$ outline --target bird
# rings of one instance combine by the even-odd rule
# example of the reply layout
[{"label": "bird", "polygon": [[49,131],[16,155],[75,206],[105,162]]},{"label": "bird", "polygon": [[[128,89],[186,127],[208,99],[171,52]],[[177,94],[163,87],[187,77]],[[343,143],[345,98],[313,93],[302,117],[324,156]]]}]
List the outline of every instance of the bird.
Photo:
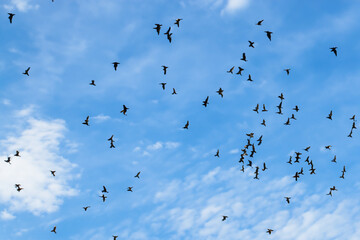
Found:
[{"label": "bird", "polygon": [[243,58],[239,59],[246,62],[247,61],[246,56],[245,52],[244,54],[243,52],[242,57]]},{"label": "bird", "polygon": [[290,118],[288,118],[286,122],[285,121],[284,125],[290,125]]},{"label": "bird", "polygon": [[251,81],[252,82],[253,81],[251,77],[251,74],[249,74],[249,76],[247,80],[247,81]]},{"label": "bird", "polygon": [[229,73],[233,74],[233,71],[235,66],[232,67],[232,69],[231,67],[229,71],[226,72]]},{"label": "bird", "polygon": [[292,164],[292,155],[291,157],[290,155],[289,160],[287,163]]},{"label": "bird", "polygon": [[29,72],[30,68],[29,66],[24,72],[25,73],[21,73],[28,76],[29,76]]},{"label": "bird", "polygon": [[162,65],[164,75],[166,75],[167,71],[167,69],[168,67],[164,65]]},{"label": "bird", "polygon": [[103,186],[102,194],[103,193],[108,193],[108,192],[105,186]]},{"label": "bird", "polygon": [[214,156],[216,157],[220,157],[219,154],[219,148]]},{"label": "bird", "polygon": [[165,87],[166,83],[159,83],[159,85],[162,85],[162,89],[165,90]]},{"label": "bird", "polygon": [[19,157],[21,157],[19,151],[16,151],[15,155],[14,153],[14,156]]},{"label": "bird", "polygon": [[137,178],[141,178],[139,177],[141,172],[140,171],[133,177]]},{"label": "bird", "polygon": [[271,34],[274,32],[266,31],[264,32],[266,33],[269,40],[271,41]]},{"label": "bird", "polygon": [[262,134],[259,138],[258,140],[257,138],[258,144],[259,145],[261,145],[262,141],[262,136],[263,138]]},{"label": "bird", "polygon": [[16,190],[19,192],[25,188],[21,188],[20,185],[21,184],[15,184]]},{"label": "bird", "polygon": [[89,206],[87,206],[82,208],[86,211],[89,210],[87,209],[91,207]]},{"label": "bird", "polygon": [[255,24],[259,26],[263,24],[261,23],[265,20],[261,20],[257,22],[257,23]]},{"label": "bird", "polygon": [[91,83],[88,85],[91,85],[96,86],[95,81],[96,80],[91,80]]},{"label": "bird", "polygon": [[242,166],[243,167],[239,170],[243,172],[245,171],[244,166],[243,164]]},{"label": "bird", "polygon": [[170,29],[166,30],[168,31],[163,34],[169,36],[170,35],[171,27],[168,28]]},{"label": "bird", "polygon": [[115,136],[113,135],[108,139],[106,140],[113,142],[114,142],[113,137]]},{"label": "bird", "polygon": [[222,216],[222,221],[225,221],[228,217],[229,216]]},{"label": "bird", "polygon": [[284,98],[283,93],[282,93],[277,97],[281,99],[281,101],[285,99]]},{"label": "bird", "polygon": [[275,230],[269,229],[268,228],[266,232],[270,235],[271,235],[271,233]]},{"label": "bird", "polygon": [[266,127],[266,122],[264,118],[261,124],[262,125]]},{"label": "bird", "polygon": [[355,120],[352,124],[352,129],[357,129],[355,124]]},{"label": "bird", "polygon": [[117,68],[120,63],[118,62],[114,62],[112,63],[113,65],[116,72],[117,70]]},{"label": "bird", "polygon": [[294,179],[295,177],[295,181],[297,181],[299,177],[299,175],[297,171],[293,177]]},{"label": "bird", "polygon": [[113,240],[117,240],[118,236],[113,235],[112,238],[113,236]]},{"label": "bird", "polygon": [[264,171],[269,168],[266,167],[266,163],[264,161],[262,171]]},{"label": "bird", "polygon": [[290,204],[290,201],[291,197],[283,197],[285,198],[287,203]]},{"label": "bird", "polygon": [[265,104],[263,104],[263,107],[262,112],[267,112],[268,111],[265,106]]},{"label": "bird", "polygon": [[332,109],[329,114],[326,118],[327,118],[331,120],[332,120],[332,114],[333,116]]},{"label": "bird", "polygon": [[336,155],[334,155],[334,158],[330,161],[336,163],[337,163],[336,160]]},{"label": "bird", "polygon": [[87,117],[83,123],[82,124],[89,126],[89,116],[87,116]]},{"label": "bird", "polygon": [[133,192],[132,189],[134,187],[129,187],[128,186],[127,191]]},{"label": "bird", "polygon": [[332,196],[332,191],[330,190],[328,194],[325,195],[328,195]]},{"label": "bird", "polygon": [[354,115],[350,118],[348,119],[355,121],[355,115]]},{"label": "bird", "polygon": [[249,40],[248,43],[249,41],[249,47],[255,48],[254,47],[254,42],[253,42]]},{"label": "bird", "polygon": [[339,47],[331,47],[330,50],[331,48],[331,53],[332,51],[335,55],[336,57],[337,55],[337,48]]},{"label": "bird", "polygon": [[343,168],[342,172],[346,172],[346,169],[344,165]]},{"label": "bird", "polygon": [[56,233],[56,227],[55,225],[51,231],[52,233],[53,231],[56,235],[57,231]]},{"label": "bird", "polygon": [[207,107],[209,98],[209,96],[207,96],[205,100],[204,99],[202,106],[203,104],[206,108]]},{"label": "bird", "polygon": [[158,35],[160,34],[160,31],[162,24],[155,24],[156,26],[152,29],[155,29],[156,30]]},{"label": "bird", "polygon": [[346,136],[352,138],[352,132],[353,134],[352,130],[351,130],[348,136]]},{"label": "bird", "polygon": [[10,20],[10,24],[12,24],[12,20],[15,15],[16,14],[10,13],[8,13],[9,17],[7,18]]},{"label": "bird", "polygon": [[124,104],[123,106],[123,110],[122,110],[119,112],[124,114],[122,115],[126,115],[126,113],[129,108],[127,108]]},{"label": "bird", "polygon": [[260,112],[258,112],[259,108],[259,104],[257,104],[255,108],[252,110],[258,113]]},{"label": "bird", "polygon": [[102,198],[103,202],[105,202],[107,197],[107,195],[106,197],[103,193],[101,196],[98,196]]},{"label": "bird", "polygon": [[325,149],[331,150],[331,147],[333,146],[329,145],[324,147],[326,148]]},{"label": "bird", "polygon": [[55,177],[55,175],[56,171],[54,170],[50,170],[51,174]]},{"label": "bird", "polygon": [[115,148],[114,143],[113,145],[113,141],[111,141],[110,144],[110,148]]},{"label": "bird", "polygon": [[242,72],[244,69],[240,67],[238,67],[238,72],[235,74],[240,75],[242,75]]},{"label": "bird", "polygon": [[295,114],[292,114],[290,119],[296,120],[295,116],[293,115]]},{"label": "bird", "polygon": [[297,113],[299,110],[299,109],[297,105],[292,109],[295,110]]},{"label": "bird", "polygon": [[10,164],[11,164],[11,157],[9,157],[5,160],[3,161]]},{"label": "bird", "polygon": [[248,138],[253,138],[254,137],[254,133],[247,133],[246,136],[250,137]]},{"label": "bird", "polygon": [[176,95],[177,93],[174,87],[173,90],[172,95]]},{"label": "bird", "polygon": [[167,35],[167,38],[171,44],[172,39],[171,37],[172,35],[172,33],[171,33]]},{"label": "bird", "polygon": [[176,19],[174,24],[178,26],[179,28],[179,24],[182,19]]},{"label": "bird", "polygon": [[189,123],[189,122],[188,120],[183,128],[184,129],[188,129]]},{"label": "bird", "polygon": [[291,69],[290,68],[288,69],[284,69],[284,72],[285,70],[288,76],[289,74]]},{"label": "bird", "polygon": [[223,99],[223,94],[224,90],[220,87],[218,91],[216,91]]},{"label": "bird", "polygon": [[311,147],[312,146],[309,146],[304,149],[307,153]]},{"label": "bird", "polygon": [[338,191],[335,186],[334,186],[329,189],[332,191]]}]

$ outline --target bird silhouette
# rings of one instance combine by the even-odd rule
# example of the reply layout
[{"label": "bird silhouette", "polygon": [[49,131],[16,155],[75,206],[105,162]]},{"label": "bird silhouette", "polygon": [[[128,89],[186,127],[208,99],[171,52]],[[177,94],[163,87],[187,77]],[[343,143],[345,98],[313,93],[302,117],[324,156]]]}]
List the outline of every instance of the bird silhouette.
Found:
[{"label": "bird silhouette", "polygon": [[264,161],[262,171],[264,171],[269,168],[266,167],[266,163]]},{"label": "bird silhouette", "polygon": [[288,162],[286,163],[292,164],[292,156],[290,156]]},{"label": "bird silhouette", "polygon": [[271,235],[271,233],[275,230],[269,229],[268,228],[266,232],[270,235]]},{"label": "bird silhouette", "polygon": [[284,100],[284,96],[282,92],[278,97],[280,99],[282,100],[280,101]]},{"label": "bird silhouette", "polygon": [[262,125],[266,127],[266,122],[264,118],[261,124]]},{"label": "bird silhouette", "polygon": [[5,160],[3,161],[10,164],[11,164],[11,157],[9,157]]},{"label": "bird silhouette", "polygon": [[123,106],[123,110],[122,110],[119,112],[124,114],[122,115],[126,115],[127,111],[129,108],[127,108],[124,104]]},{"label": "bird silhouette", "polygon": [[242,72],[244,69],[240,67],[238,67],[238,72],[235,74],[240,75],[242,75]]},{"label": "bird silhouette", "polygon": [[255,108],[252,110],[258,113],[260,112],[258,112],[259,108],[259,104],[257,104]]},{"label": "bird silhouette", "polygon": [[10,19],[10,24],[12,24],[13,17],[16,15],[12,13],[8,13],[9,16],[8,17],[9,21]]},{"label": "bird silhouette", "polygon": [[183,128],[184,129],[188,129],[189,123],[189,122],[188,120]]},{"label": "bird silhouette", "polygon": [[91,207],[89,206],[85,206],[87,207],[83,207],[84,211],[85,211],[89,210],[87,209]]},{"label": "bird silhouette", "polygon": [[129,187],[128,186],[127,191],[133,192],[132,188],[134,187]]},{"label": "bird silhouette", "polygon": [[243,172],[245,171],[244,166],[243,164],[242,166],[243,167],[239,170]]},{"label": "bird silhouette", "polygon": [[263,24],[261,23],[265,20],[261,20],[257,22],[257,23],[255,24],[259,26]]},{"label": "bird silhouette", "polygon": [[222,221],[225,221],[228,217],[229,216],[222,216]]},{"label": "bird silhouette", "polygon": [[286,122],[285,121],[284,125],[290,125],[290,118],[288,118]]},{"label": "bird silhouette", "polygon": [[209,96],[207,96],[205,100],[204,99],[202,106],[203,104],[206,108],[207,107],[209,98]]},{"label": "bird silhouette", "polygon": [[249,41],[249,47],[255,48],[254,47],[254,42],[253,42],[249,40],[248,43]]},{"label": "bird silhouette", "polygon": [[224,90],[220,87],[218,91],[216,91],[223,99],[223,94]]},{"label": "bird silhouette", "polygon": [[167,68],[169,67],[162,65],[164,75],[166,75],[167,71]]},{"label": "bird silhouette", "polygon": [[293,113],[290,118],[291,119],[296,120],[295,116],[294,115]]},{"label": "bird silhouette", "polygon": [[262,134],[259,138],[258,140],[257,138],[258,144],[259,145],[261,145],[262,141],[262,136],[263,138]]},{"label": "bird silhouette", "polygon": [[262,112],[267,112],[268,111],[265,106],[265,104],[263,104],[263,107]]},{"label": "bird silhouette", "polygon": [[117,70],[117,68],[120,63],[118,62],[114,62],[112,63],[113,65],[116,72]]},{"label": "bird silhouette", "polygon": [[290,201],[291,197],[283,197],[285,198],[287,203],[290,204]]},{"label": "bird silhouette", "polygon": [[355,119],[355,115],[353,115],[350,119],[349,117],[350,120],[357,121]]},{"label": "bird silhouette", "polygon": [[216,157],[220,157],[219,154],[219,148],[214,156]]},{"label": "bird silhouette", "polygon": [[54,170],[50,170],[50,171],[53,177],[54,176],[55,178],[55,175],[56,171]]},{"label": "bird silhouette", "polygon": [[82,124],[89,126],[89,116],[87,116],[87,117]]},{"label": "bird silhouette", "polygon": [[102,194],[103,193],[108,193],[108,192],[105,186],[103,186]]},{"label": "bird silhouette", "polygon": [[333,160],[332,158],[331,162],[337,163],[336,160],[336,155],[334,155]]},{"label": "bird silhouette", "polygon": [[177,93],[174,87],[173,90],[172,95],[176,95]]},{"label": "bird silhouette", "polygon": [[107,197],[107,195],[106,197],[103,193],[101,196],[98,197],[101,197],[103,202],[105,202]]},{"label": "bird silhouette", "polygon": [[16,151],[15,155],[14,153],[14,156],[19,157],[21,157],[19,151]]},{"label": "bird silhouette", "polygon": [[152,29],[155,29],[156,30],[158,35],[160,34],[160,31],[162,24],[155,24],[156,26]]},{"label": "bird silhouette", "polygon": [[285,70],[288,76],[289,74],[291,69],[284,69],[284,72]]},{"label": "bird silhouette", "polygon": [[232,69],[231,67],[229,71],[226,72],[229,73],[233,74],[233,71],[235,66],[232,67]]},{"label": "bird silhouette", "polygon": [[162,89],[165,90],[165,87],[166,83],[159,83],[159,85],[162,85]]},{"label": "bird silhouette", "polygon": [[106,140],[113,142],[114,142],[113,137],[115,136],[113,135],[108,139]]},{"label": "bird silhouette", "polygon": [[113,235],[112,238],[113,236],[113,240],[117,240],[118,236]]},{"label": "bird silhouette", "polygon": [[140,170],[134,177],[136,178],[140,178],[140,172],[141,174]]},{"label": "bird silhouette", "polygon": [[95,81],[96,80],[91,80],[91,83],[88,85],[96,86]]},{"label": "bird silhouette", "polygon": [[330,50],[331,48],[331,53],[332,51],[335,55],[336,57],[337,55],[337,48],[339,47],[331,47]]},{"label": "bird silhouette", "polygon": [[176,19],[174,24],[178,26],[179,28],[179,24],[182,19]]},{"label": "bird silhouette", "polygon": [[271,39],[272,35],[270,35],[274,32],[266,31],[264,32],[266,33],[269,40],[271,41]]},{"label": "bird silhouette", "polygon": [[326,147],[325,145],[325,149],[331,150],[332,145],[331,147],[331,145],[327,145]]},{"label": "bird silhouette", "polygon": [[297,113],[299,110],[299,109],[297,105],[292,109],[295,110]]},{"label": "bird silhouette", "polygon": [[332,120],[332,114],[333,116],[332,109],[329,114],[326,118],[327,118],[331,120]]},{"label": "bird silhouette", "polygon": [[307,153],[311,147],[312,146],[309,146],[304,149]]},{"label": "bird silhouette", "polygon": [[53,231],[56,235],[57,231],[56,233],[56,227],[55,225],[51,231],[52,233]]},{"label": "bird silhouette", "polygon": [[297,181],[299,177],[299,173],[297,171],[293,177],[294,179],[295,177],[295,181]]},{"label": "bird silhouette", "polygon": [[115,148],[114,143],[113,145],[113,141],[111,141],[110,144],[110,148]]},{"label": "bird silhouette", "polygon": [[29,72],[30,68],[29,66],[23,73],[25,75],[29,76]]},{"label": "bird silhouette", "polygon": [[242,57],[243,58],[239,59],[246,62],[247,61],[246,56],[245,52],[244,54],[243,52]]},{"label": "bird silhouette", "polygon": [[251,77],[251,74],[249,74],[247,81],[251,81],[252,82],[253,81]]},{"label": "bird silhouette", "polygon": [[170,43],[171,43],[171,37],[172,33],[170,33],[171,29],[171,28],[170,26],[166,33],[163,34],[168,36],[167,37]]}]

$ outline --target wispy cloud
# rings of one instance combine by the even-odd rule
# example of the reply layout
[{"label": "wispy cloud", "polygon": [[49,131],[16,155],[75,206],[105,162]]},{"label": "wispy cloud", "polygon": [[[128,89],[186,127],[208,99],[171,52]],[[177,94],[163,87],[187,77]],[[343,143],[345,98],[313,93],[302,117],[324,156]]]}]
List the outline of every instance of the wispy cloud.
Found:
[{"label": "wispy cloud", "polygon": [[33,4],[32,5],[31,0],[9,0],[11,1],[7,4],[4,4],[3,6],[6,10],[10,11],[15,9],[21,12],[26,12],[29,10],[35,10],[39,8],[39,4]]}]

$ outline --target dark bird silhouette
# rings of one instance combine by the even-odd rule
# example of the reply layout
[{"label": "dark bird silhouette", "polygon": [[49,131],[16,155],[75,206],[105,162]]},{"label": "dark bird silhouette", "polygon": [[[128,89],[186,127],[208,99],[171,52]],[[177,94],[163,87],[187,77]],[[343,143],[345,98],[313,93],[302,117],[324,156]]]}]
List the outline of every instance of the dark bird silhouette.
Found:
[{"label": "dark bird silhouette", "polygon": [[113,137],[115,136],[113,135],[108,139],[106,140],[113,142],[114,142]]},{"label": "dark bird silhouette", "polygon": [[253,42],[249,40],[248,43],[249,41],[249,47],[255,48],[254,47],[254,42]]},{"label": "dark bird silhouette", "polygon": [[19,192],[25,188],[23,188],[19,187],[22,185],[20,184],[15,184],[15,187],[18,192]]},{"label": "dark bird silhouette", "polygon": [[172,34],[173,33],[171,33],[167,35],[167,38],[171,44],[172,41],[172,36],[171,38]]},{"label": "dark bird silhouette", "polygon": [[244,54],[243,52],[242,57],[240,60],[242,60],[246,62],[247,61],[246,56],[245,52]]},{"label": "dark bird silhouette", "polygon": [[292,114],[290,119],[296,120],[295,116],[293,115],[295,114]]},{"label": "dark bird silhouette", "polygon": [[87,117],[83,123],[82,124],[89,126],[89,116],[87,116]]},{"label": "dark bird silhouette", "polygon": [[344,174],[346,173],[342,172],[342,176],[341,174],[340,178],[344,179]]},{"label": "dark bird silhouette", "polygon": [[337,47],[331,47],[330,50],[331,48],[331,53],[332,51],[335,55],[336,57],[337,55]]},{"label": "dark bird silhouette", "polygon": [[353,134],[352,130],[351,130],[348,136],[346,136],[352,138],[352,132]]},{"label": "dark bird silhouette", "polygon": [[312,146],[309,146],[304,149],[307,153],[311,147]]},{"label": "dark bird silhouette", "polygon": [[179,28],[179,24],[182,19],[176,19],[174,24],[178,26]]},{"label": "dark bird silhouette", "polygon": [[286,122],[285,121],[284,125],[290,125],[290,118],[288,118]]},{"label": "dark bird silhouette", "polygon": [[264,118],[261,124],[262,125],[266,127],[266,122]]},{"label": "dark bird silhouette", "polygon": [[108,192],[105,186],[103,186],[102,194],[103,193],[108,193]]},{"label": "dark bird silhouette", "polygon": [[292,155],[291,157],[290,155],[289,160],[287,163],[292,164]]},{"label": "dark bird silhouette", "polygon": [[107,195],[106,197],[103,193],[101,196],[98,196],[102,198],[103,202],[105,202],[107,197]]},{"label": "dark bird silhouette", "polygon": [[268,31],[265,31],[265,33],[266,33],[269,40],[271,41],[271,38],[272,34],[271,36],[272,32]]},{"label": "dark bird silhouette", "polygon": [[55,175],[56,171],[54,170],[50,170],[50,171],[53,177],[54,176],[55,178]]},{"label": "dark bird silhouette", "polygon": [[336,160],[336,155],[334,155],[334,158],[330,161],[336,163],[337,163]]},{"label": "dark bird silhouette", "polygon": [[14,156],[19,157],[21,157],[19,151],[16,151],[15,155],[14,153]]},{"label": "dark bird silhouette", "polygon": [[263,107],[262,112],[267,112],[268,111],[265,106],[265,104],[263,104]]},{"label": "dark bird silhouette", "polygon": [[250,160],[248,160],[248,164],[245,166],[249,166],[252,167],[252,161]]},{"label": "dark bird silhouette", "polygon": [[261,23],[265,20],[261,20],[257,22],[257,23],[255,24],[259,26],[263,24]]},{"label": "dark bird silhouette", "polygon": [[11,164],[11,157],[9,157],[5,160],[3,161],[10,164]]},{"label": "dark bird silhouette", "polygon": [[173,90],[172,95],[176,95],[177,93],[174,87]]},{"label": "dark bird silhouette", "polygon": [[8,18],[10,20],[10,24],[12,24],[12,20],[15,15],[16,14],[10,13],[7,14],[9,15]]},{"label": "dark bird silhouette", "polygon": [[220,157],[219,154],[219,148],[214,156],[216,157]]},{"label": "dark bird silhouette", "polygon": [[134,177],[136,178],[140,178],[140,172],[141,174],[140,170]]},{"label": "dark bird silhouette", "polygon": [[216,91],[223,99],[223,94],[224,90],[220,87],[218,91]]},{"label": "dark bird silhouette", "polygon": [[96,86],[95,81],[96,80],[91,80],[91,83],[88,85]]},{"label": "dark bird silhouette", "polygon": [[249,133],[245,135],[249,137],[249,138],[253,138],[254,137],[254,133]]},{"label": "dark bird silhouette", "polygon": [[252,110],[258,113],[260,112],[258,112],[259,108],[259,104],[257,104],[255,108]]},{"label": "dark bird silhouette", "polygon": [[204,99],[202,106],[203,104],[206,108],[207,107],[209,98],[209,96],[207,96],[205,100]]},{"label": "dark bird silhouette", "polygon": [[332,120],[332,114],[333,116],[332,109],[329,114],[326,118],[327,118],[331,120]]},{"label": "dark bird silhouette", "polygon": [[30,68],[29,66],[23,73],[25,75],[29,76],[29,72]]},{"label": "dark bird silhouette", "polygon": [[299,173],[299,174],[304,175],[303,170],[303,169],[302,167]]},{"label": "dark bird silhouette", "polygon": [[297,171],[293,177],[294,179],[295,177],[295,181],[297,181],[299,177],[299,173]]},{"label": "dark bird silhouette", "polygon": [[110,144],[110,148],[115,148],[114,143],[113,145],[113,141],[111,141]]},{"label": "dark bird silhouette", "polygon": [[349,119],[355,121],[357,121],[355,119],[355,115],[354,115]]},{"label": "dark bird silhouette", "polygon": [[275,230],[269,229],[268,228],[266,232],[270,235],[271,235],[271,233]]},{"label": "dark bird silhouette", "polygon": [[113,234],[112,238],[113,236],[113,240],[117,240],[118,236],[114,236]]},{"label": "dark bird silhouette", "polygon": [[291,69],[284,69],[284,72],[285,70],[288,76],[289,74]]},{"label": "dark bird silhouette", "polygon": [[332,192],[331,189],[328,194],[325,195],[330,195],[332,198]]},{"label": "dark bird silhouette", "polygon": [[352,124],[352,129],[357,129],[355,124],[355,120]]},{"label": "dark bird silhouette", "polygon": [[85,206],[87,207],[83,207],[84,211],[85,211],[89,210],[87,209],[91,207],[89,206]]},{"label": "dark bird silhouette", "polygon": [[127,191],[133,192],[132,189],[134,187],[129,187],[128,186]]},{"label": "dark bird silhouette", "polygon": [[244,69],[240,67],[238,67],[238,72],[235,74],[242,75],[242,72]]},{"label": "dark bird silhouette", "polygon": [[291,197],[283,197],[285,198],[287,203],[290,204],[290,201]]},{"label": "dark bird silhouette", "polygon": [[251,81],[252,82],[253,81],[251,77],[251,74],[249,74],[247,81]]},{"label": "dark bird silhouette", "polygon": [[280,99],[282,100],[280,101],[284,100],[284,97],[282,92],[278,97]]},{"label": "dark bird silhouette", "polygon": [[155,29],[156,30],[158,35],[160,34],[160,31],[162,24],[155,24],[156,26],[152,29]]},{"label": "dark bird silhouette", "polygon": [[292,109],[295,110],[297,113],[299,110],[299,109],[297,105]]},{"label": "dark bird silhouette", "polygon": [[226,72],[229,73],[233,74],[233,71],[235,66],[232,67],[232,69],[231,67],[229,71]]},{"label": "dark bird silhouette", "polygon": [[259,138],[258,140],[257,138],[258,144],[259,145],[261,145],[262,141],[262,136],[263,138],[262,134]]},{"label": "dark bird silhouette", "polygon": [[183,128],[184,129],[188,129],[189,123],[189,122],[188,120]]},{"label": "dark bird silhouette", "polygon": [[310,174],[317,174],[315,172],[316,168],[315,170],[312,166],[312,168],[310,168]]},{"label": "dark bird silhouette", "polygon": [[57,231],[56,233],[56,227],[55,225],[51,231],[52,233],[53,231],[56,235]]},{"label": "dark bird silhouette", "polygon": [[342,172],[346,172],[346,169],[344,165],[343,168]]},{"label": "dark bird silhouette", "polygon": [[324,147],[326,148],[325,149],[331,150],[331,147],[333,146],[329,145]]},{"label": "dark bird silhouette", "polygon": [[229,216],[222,216],[222,221],[225,221],[228,217]]},{"label": "dark bird silhouette", "polygon": [[112,63],[113,65],[116,72],[117,70],[117,68],[120,63],[118,62],[114,62]]},{"label": "dark bird silhouette", "polygon": [[126,113],[129,108],[127,108],[124,104],[123,106],[123,110],[122,110],[119,112],[124,114],[122,115],[126,115]]},{"label": "dark bird silhouette", "polygon": [[167,71],[167,69],[168,67],[163,65],[163,67],[162,65],[164,75],[166,75]]},{"label": "dark bird silhouette", "polygon": [[329,189],[332,191],[338,191],[335,186],[334,186]]},{"label": "dark bird silhouette", "polygon": [[170,43],[171,43],[171,37],[172,33],[170,33],[171,29],[171,28],[170,26],[166,33],[163,34],[168,36],[167,37]]},{"label": "dark bird silhouette", "polygon": [[266,163],[264,161],[262,171],[264,171],[269,168],[266,167]]},{"label": "dark bird silhouette", "polygon": [[159,83],[159,85],[162,85],[162,89],[165,90],[165,87],[166,83]]}]

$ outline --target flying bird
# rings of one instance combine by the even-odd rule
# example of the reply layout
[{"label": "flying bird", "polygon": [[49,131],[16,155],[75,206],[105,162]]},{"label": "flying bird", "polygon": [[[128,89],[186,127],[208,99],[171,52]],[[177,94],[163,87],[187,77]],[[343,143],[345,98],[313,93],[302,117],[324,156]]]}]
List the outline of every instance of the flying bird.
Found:
[{"label": "flying bird", "polygon": [[103,193],[108,193],[108,192],[105,186],[103,186],[102,194]]},{"label": "flying bird", "polygon": [[162,25],[160,24],[155,24],[156,26],[152,29],[155,29],[156,30],[158,35],[160,34],[160,30]]},{"label": "flying bird", "polygon": [[235,66],[232,67],[232,69],[231,67],[229,71],[226,72],[229,73],[233,74],[233,71]]},{"label": "flying bird", "polygon": [[174,24],[178,26],[179,28],[179,24],[182,19],[176,19]]},{"label": "flying bird", "polygon": [[284,72],[285,70],[288,76],[289,74],[291,69],[284,69]]},{"label": "flying bird", "polygon": [[269,229],[268,228],[266,232],[270,235],[271,235],[271,233],[275,230]]},{"label": "flying bird", "polygon": [[259,108],[259,104],[257,104],[255,108],[252,110],[258,113],[260,112],[258,112]]},{"label": "flying bird", "polygon": [[89,210],[87,209],[91,207],[89,206],[87,206],[82,208],[86,211]]},{"label": "flying bird", "polygon": [[225,221],[228,217],[229,216],[222,216],[222,221]]},{"label": "flying bird", "polygon": [[14,153],[14,156],[19,157],[21,157],[19,151],[16,151],[15,155]]},{"label": "flying bird", "polygon": [[88,85],[96,86],[95,81],[96,80],[91,80],[91,83]]},{"label": "flying bird", "polygon": [[119,112],[124,114],[122,115],[126,115],[126,113],[129,108],[127,108],[124,104],[123,106],[123,110],[122,110]]},{"label": "flying bird", "polygon": [[115,136],[113,135],[108,139],[106,140],[113,142],[114,142],[113,137]]},{"label": "flying bird", "polygon": [[332,51],[335,55],[336,57],[337,55],[337,47],[331,47],[330,50],[331,48],[331,53]]},{"label": "flying bird", "polygon": [[177,93],[174,87],[173,90],[172,95],[176,95]]},{"label": "flying bird", "polygon": [[284,100],[283,92],[282,94],[281,92],[280,96],[277,97],[281,99],[281,101]]},{"label": "flying bird", "polygon": [[165,87],[166,83],[159,83],[159,85],[162,85],[162,89],[165,90]]},{"label": "flying bird", "polygon": [[290,119],[296,120],[295,116],[294,115],[293,113]]},{"label": "flying bird", "polygon": [[134,187],[129,187],[128,186],[127,191],[133,192],[132,189]]},{"label": "flying bird", "polygon": [[216,91],[223,99],[223,94],[224,90],[220,87],[218,91]]},{"label": "flying bird", "polygon": [[113,65],[116,72],[117,70],[117,68],[120,63],[118,62],[114,62],[112,63]]},{"label": "flying bird", "polygon": [[16,14],[10,13],[7,14],[9,15],[8,18],[10,20],[10,24],[12,24],[12,20],[15,15]]},{"label": "flying bird", "polygon": [[268,111],[265,106],[265,104],[263,104],[263,107],[262,112],[267,112]]},{"label": "flying bird", "polygon": [[55,225],[51,231],[52,233],[53,231],[56,235],[57,231],[56,233],[56,227]]},{"label": "flying bird", "polygon": [[29,66],[24,72],[23,74],[29,76],[29,72],[30,68]]},{"label": "flying bird", "polygon": [[141,178],[139,177],[141,172],[140,171],[133,177],[137,178]]},{"label": "flying bird", "polygon": [[183,128],[184,129],[188,129],[189,123],[189,122],[188,120]]},{"label": "flying bird", "polygon": [[55,175],[56,171],[54,170],[50,170],[50,171],[53,177],[54,176],[55,178]]},{"label": "flying bird", "polygon": [[169,67],[162,65],[163,70],[164,74],[165,76],[167,72],[167,68]]},{"label": "flying bird", "polygon": [[312,146],[309,146],[304,149],[307,153],[311,147]]},{"label": "flying bird", "polygon": [[114,236],[113,234],[112,238],[113,236],[113,240],[117,240],[118,236]]},{"label": "flying bird", "polygon": [[216,157],[220,157],[219,154],[219,148],[214,156]]},{"label": "flying bird", "polygon": [[248,43],[249,41],[249,47],[255,48],[254,47],[254,42],[253,42],[249,40]]},{"label": "flying bird", "polygon": [[89,126],[89,116],[87,116],[87,117],[82,124]]},{"label": "flying bird", "polygon": [[331,150],[331,147],[333,146],[329,145],[324,147],[326,148],[325,149]]},{"label": "flying bird", "polygon": [[246,62],[247,61],[246,56],[245,52],[244,54],[243,52],[242,57],[243,58],[239,59]]},{"label": "flying bird", "polygon": [[299,110],[299,109],[297,105],[292,109],[295,110],[297,113]]},{"label": "flying bird", "polygon": [[262,171],[264,171],[269,168],[266,167],[266,163],[264,161]]},{"label": "flying bird", "polygon": [[249,74],[249,76],[247,80],[247,81],[251,81],[252,82],[253,81],[251,77],[251,74]]},{"label": "flying bird", "polygon": [[102,198],[103,202],[105,202],[107,197],[107,195],[106,197],[103,193],[101,196],[98,196]]},{"label": "flying bird", "polygon": [[238,67],[238,72],[235,74],[240,75],[242,75],[242,72],[244,69],[240,67]]},{"label": "flying bird", "polygon": [[207,107],[209,98],[209,96],[207,96],[205,100],[204,99],[202,106],[203,104],[206,108]]},{"label": "flying bird", "polygon": [[11,164],[11,157],[9,157],[5,160],[3,161],[10,164]]},{"label": "flying bird", "polygon": [[290,201],[291,197],[283,197],[285,198],[287,203],[290,204]]},{"label": "flying bird", "polygon": [[326,118],[327,118],[331,120],[332,120],[332,114],[333,116],[332,109],[329,114]]},{"label": "flying bird", "polygon": [[255,24],[259,26],[263,24],[261,23],[265,20],[261,20],[257,22],[257,23]]},{"label": "flying bird", "polygon": [[265,31],[265,33],[266,33],[269,40],[271,41],[271,38],[272,34],[271,36],[272,32],[268,31]]},{"label": "flying bird", "polygon": [[264,118],[261,124],[262,125],[266,127],[266,122]]}]

